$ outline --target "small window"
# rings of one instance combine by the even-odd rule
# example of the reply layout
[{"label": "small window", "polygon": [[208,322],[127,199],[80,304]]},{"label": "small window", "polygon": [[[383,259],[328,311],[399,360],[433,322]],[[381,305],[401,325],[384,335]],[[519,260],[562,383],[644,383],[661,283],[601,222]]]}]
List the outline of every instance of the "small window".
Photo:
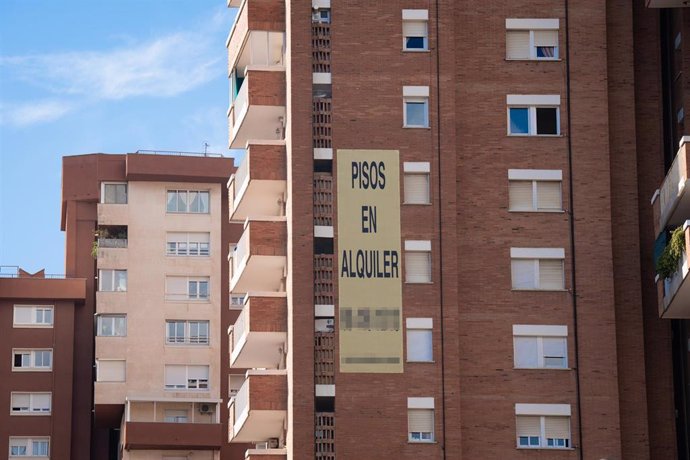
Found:
[{"label": "small window", "polygon": [[531,180],[509,180],[509,211],[530,211],[539,212],[562,211],[561,181]]},{"label": "small window", "polygon": [[406,336],[407,346],[407,362],[433,362],[433,353],[432,322],[431,318],[407,318],[407,332]]},{"label": "small window", "polygon": [[430,204],[430,173],[429,175],[430,166],[428,162],[421,163],[404,162],[404,169],[403,185],[404,189],[404,204]]},{"label": "small window", "polygon": [[106,292],[127,292],[127,270],[102,269],[104,270],[99,270],[99,291]]},{"label": "small window", "polygon": [[435,438],[434,435],[434,405],[433,398],[408,398],[408,442],[433,442]]},{"label": "small window", "polygon": [[208,301],[210,297],[209,284],[209,277],[196,277],[174,276],[168,276],[166,279],[165,294],[166,300],[177,301]]},{"label": "small window", "polygon": [[53,323],[53,306],[41,306],[15,305],[13,313],[13,327],[52,327]]},{"label": "small window", "polygon": [[507,95],[508,115],[508,134],[515,136],[553,136],[560,135],[560,96],[556,95]]},{"label": "small window", "polygon": [[170,256],[192,256],[207,257],[210,253],[210,234],[207,232],[201,233],[190,233],[172,232],[167,234],[166,254]]},{"label": "small window", "polygon": [[13,361],[12,363],[13,371],[37,371],[52,370],[52,350],[47,350],[13,350]]},{"label": "small window", "polygon": [[166,323],[166,343],[169,344],[207,345],[209,342],[209,321],[195,321],[173,320],[168,320]]},{"label": "small window", "polygon": [[405,283],[428,283],[432,282],[431,241],[405,241]]},{"label": "small window", "polygon": [[47,457],[50,455],[49,448],[49,438],[34,438],[10,437],[9,442],[9,454],[11,458],[16,457]]},{"label": "small window", "polygon": [[164,415],[164,419],[165,423],[188,423],[188,410],[165,410]]},{"label": "small window", "polygon": [[165,389],[170,390],[182,389],[193,390],[209,390],[209,366],[201,365],[165,365]]},{"label": "small window", "polygon": [[[530,252],[534,249],[511,248],[511,267],[512,289],[517,290],[565,290],[564,266],[563,249],[545,249],[535,248],[534,258],[530,257]],[[538,257],[544,253],[545,257]]]},{"label": "small window", "polygon": [[558,369],[567,369],[567,337],[514,335],[514,368],[533,369],[545,368]]},{"label": "small window", "polygon": [[403,50],[408,51],[424,51],[428,50],[428,21],[403,21]]},{"label": "small window", "polygon": [[425,128],[429,127],[428,98],[410,97],[406,97],[404,100],[404,126],[414,128]]},{"label": "small window", "polygon": [[126,360],[102,359],[96,359],[96,371],[97,375],[96,380],[99,382],[126,382]]},{"label": "small window", "polygon": [[312,22],[321,23],[331,23],[331,12],[329,8],[319,8],[312,10]]},{"label": "small window", "polygon": [[558,416],[516,415],[517,448],[536,448],[547,449],[551,448],[558,449],[558,448],[565,449],[570,448],[570,417]]},{"label": "small window", "polygon": [[101,202],[107,204],[127,204],[128,200],[127,191],[127,183],[102,183],[102,193]]},{"label": "small window", "polygon": [[169,190],[167,193],[167,203],[166,208],[168,213],[209,213],[209,191],[179,190]]},{"label": "small window", "polygon": [[23,393],[13,392],[11,395],[11,414],[48,415],[51,413],[51,393]]},{"label": "small window", "polygon": [[557,60],[559,57],[559,48],[558,44],[559,38],[559,19],[506,19],[506,20],[506,59],[511,60]]},{"label": "small window", "polygon": [[127,335],[127,322],[126,315],[112,315],[109,314],[105,315],[99,315],[97,322],[97,335],[107,337],[123,337]]}]

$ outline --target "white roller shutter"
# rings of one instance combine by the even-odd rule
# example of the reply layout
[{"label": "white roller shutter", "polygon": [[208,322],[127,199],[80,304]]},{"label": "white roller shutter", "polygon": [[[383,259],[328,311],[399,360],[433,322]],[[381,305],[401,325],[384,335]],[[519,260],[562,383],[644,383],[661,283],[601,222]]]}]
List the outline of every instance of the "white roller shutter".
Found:
[{"label": "white roller shutter", "polygon": [[404,204],[427,204],[430,202],[429,197],[429,174],[404,174]]},{"label": "white roller shutter", "polygon": [[545,428],[545,436],[548,440],[550,438],[563,439],[570,439],[570,417],[560,417],[548,416],[544,418]]},{"label": "white roller shutter", "polygon": [[405,252],[405,280],[409,283],[426,283],[431,282],[431,254],[428,252],[409,252]]},{"label": "white roller shutter", "polygon": [[563,260],[559,259],[539,259],[539,289],[546,290],[560,290],[564,289],[564,283]]},{"label": "white roller shutter", "polygon": [[51,393],[38,393],[36,394],[32,394],[32,411],[37,412],[50,412],[51,406]]},{"label": "white roller shutter", "polygon": [[508,30],[506,33],[506,59],[530,59],[530,32],[527,30]]},{"label": "white roller shutter", "polygon": [[186,372],[186,366],[182,365],[165,365],[165,386],[174,388],[179,387],[186,388],[187,381]]},{"label": "white roller shutter", "polygon": [[16,409],[26,409],[30,408],[31,404],[30,399],[30,393],[15,393],[11,395],[11,407],[13,411]]},{"label": "white roller shutter", "polygon": [[209,375],[209,366],[201,365],[190,365],[187,370],[187,374],[189,379],[208,379]]},{"label": "white roller shutter", "polygon": [[200,232],[198,233],[189,233],[189,241],[192,242],[205,243],[209,243],[210,241],[210,234],[207,232]]},{"label": "white roller shutter", "polygon": [[173,300],[182,300],[187,299],[187,277],[173,276],[167,276],[166,279],[165,286],[166,298]]},{"label": "white roller shutter", "polygon": [[14,324],[29,324],[33,322],[32,311],[33,313],[33,307],[26,307],[14,306]]},{"label": "white roller shutter", "polygon": [[533,210],[533,185],[532,181],[509,181],[509,210],[514,211],[526,211]]},{"label": "white roller shutter", "polygon": [[407,21],[403,21],[403,35],[406,37],[427,37],[427,21],[409,21],[405,20]]},{"label": "white roller shutter", "polygon": [[558,47],[558,30],[534,30],[534,46],[551,47]]},{"label": "white roller shutter", "polygon": [[537,208],[540,210],[562,210],[561,182],[555,181],[537,181],[536,185],[537,187]]},{"label": "white roller shutter", "polygon": [[167,241],[170,242],[177,242],[175,243],[183,242],[187,242],[187,233],[179,232],[171,232],[167,233]]},{"label": "white roller shutter", "polygon": [[415,432],[424,433],[433,433],[434,421],[434,409],[408,409],[408,431],[411,433]]},{"label": "white roller shutter", "polygon": [[541,433],[541,417],[537,416],[516,416],[516,429],[517,437],[540,437]]},{"label": "white roller shutter", "polygon": [[125,382],[126,360],[97,360],[97,381],[102,382]]},{"label": "white roller shutter", "polygon": [[513,289],[536,289],[535,270],[535,263],[534,259],[512,259],[511,262],[512,286]]}]

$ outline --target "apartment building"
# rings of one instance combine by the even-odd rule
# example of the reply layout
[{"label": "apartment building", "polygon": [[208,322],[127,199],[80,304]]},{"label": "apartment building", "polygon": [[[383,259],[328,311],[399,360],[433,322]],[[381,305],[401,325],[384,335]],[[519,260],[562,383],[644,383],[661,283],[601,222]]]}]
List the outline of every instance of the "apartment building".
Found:
[{"label": "apartment building", "polygon": [[77,413],[79,404],[74,395],[89,388],[79,387],[74,371],[78,364],[75,358],[74,337],[75,318],[84,307],[86,280],[46,274],[42,271],[32,275],[14,266],[11,270],[0,270],[0,328],[3,332],[0,338],[0,354],[3,358],[0,386],[0,404],[3,408],[0,418],[0,451],[12,458],[30,457],[35,458],[71,458],[72,446],[71,441],[81,430]]}]

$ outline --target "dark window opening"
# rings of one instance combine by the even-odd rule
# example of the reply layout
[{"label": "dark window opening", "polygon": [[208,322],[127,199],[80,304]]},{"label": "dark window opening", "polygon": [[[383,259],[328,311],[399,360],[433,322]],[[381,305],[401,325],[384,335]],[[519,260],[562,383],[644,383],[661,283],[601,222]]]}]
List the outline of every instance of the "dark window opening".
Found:
[{"label": "dark window opening", "polygon": [[559,134],[558,127],[558,115],[557,113],[558,109],[553,107],[536,107],[537,129],[537,135],[554,135]]},{"label": "dark window opening", "polygon": [[325,238],[316,237],[314,240],[314,254],[334,254],[334,247],[333,238]]},{"label": "dark window opening", "polygon": [[332,173],[333,169],[333,164],[332,160],[314,160],[314,172],[321,173]]},{"label": "dark window opening", "polygon": [[315,412],[328,412],[332,413],[335,412],[335,397],[315,397]]}]

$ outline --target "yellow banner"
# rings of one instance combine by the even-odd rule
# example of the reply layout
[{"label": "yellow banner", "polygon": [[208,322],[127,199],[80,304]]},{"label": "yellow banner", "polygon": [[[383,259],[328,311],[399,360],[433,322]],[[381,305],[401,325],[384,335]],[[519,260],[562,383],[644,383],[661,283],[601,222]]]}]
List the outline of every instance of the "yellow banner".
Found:
[{"label": "yellow banner", "polygon": [[402,300],[402,261],[400,231],[400,193],[399,152],[395,150],[354,150],[342,149],[337,151],[338,259],[339,287],[339,338],[340,372],[385,373],[403,373]]}]

